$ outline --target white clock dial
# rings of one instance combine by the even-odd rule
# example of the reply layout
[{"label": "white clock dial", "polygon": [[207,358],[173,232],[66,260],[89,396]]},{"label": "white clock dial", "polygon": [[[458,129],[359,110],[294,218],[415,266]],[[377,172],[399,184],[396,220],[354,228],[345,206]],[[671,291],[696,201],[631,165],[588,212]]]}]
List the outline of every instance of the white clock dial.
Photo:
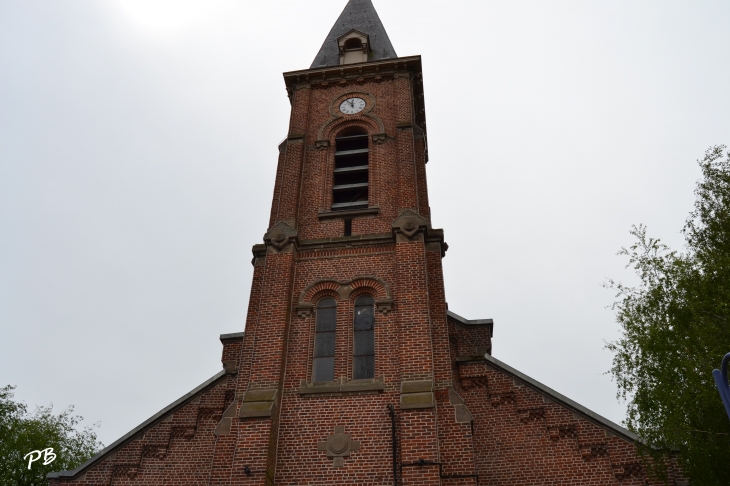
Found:
[{"label": "white clock dial", "polygon": [[355,114],[361,111],[365,108],[366,104],[365,100],[356,97],[347,99],[340,104],[340,111],[344,114]]}]

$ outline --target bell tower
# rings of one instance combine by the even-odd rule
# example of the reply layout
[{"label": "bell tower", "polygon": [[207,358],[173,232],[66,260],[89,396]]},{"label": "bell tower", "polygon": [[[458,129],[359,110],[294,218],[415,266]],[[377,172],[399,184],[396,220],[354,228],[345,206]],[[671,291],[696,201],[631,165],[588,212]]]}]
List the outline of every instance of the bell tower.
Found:
[{"label": "bell tower", "polygon": [[[268,231],[263,243],[253,247],[254,276],[237,385],[234,421],[219,430],[219,441],[236,439],[231,475],[245,479],[244,467],[266,473],[250,484],[360,484],[375,480],[375,484],[393,484],[394,472],[402,463],[439,462],[439,434],[469,435],[471,426],[454,420],[454,406],[449,403],[451,369],[441,261],[447,249],[442,230],[432,228],[426,186],[427,136],[420,56],[398,57],[370,0],[350,0],[325,40],[310,69],[283,74],[292,108],[287,138],[281,143]],[[439,484],[439,467],[404,468],[403,481],[412,476],[410,484]],[[448,421],[437,417],[437,402],[442,401],[451,411]],[[398,437],[394,445],[392,413]]]}]

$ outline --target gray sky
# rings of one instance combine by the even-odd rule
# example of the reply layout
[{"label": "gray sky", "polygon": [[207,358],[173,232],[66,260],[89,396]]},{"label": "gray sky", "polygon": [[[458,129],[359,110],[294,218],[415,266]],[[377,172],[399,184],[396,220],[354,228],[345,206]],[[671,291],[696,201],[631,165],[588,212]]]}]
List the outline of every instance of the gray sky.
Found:
[{"label": "gray sky", "polygon": [[[0,385],[17,384],[17,397],[30,404],[74,405],[87,422],[101,421],[100,438],[108,444],[221,369],[219,333],[243,331],[252,274],[250,249],[266,232],[279,143],[286,136],[289,108],[281,72],[308,67],[346,1],[61,1],[4,0],[0,5]],[[468,318],[495,318],[494,356],[612,420],[621,422],[626,407],[615,399],[616,387],[606,375],[612,357],[602,346],[619,335],[610,306],[614,294],[600,286],[606,278],[635,281],[616,252],[633,241],[628,232],[632,224],[647,223],[650,234],[681,250],[680,230],[694,200],[693,187],[700,174],[696,162],[710,145],[730,142],[730,28],[729,1],[480,1],[374,0],[375,5],[399,56],[422,54],[429,134],[429,186],[434,226],[444,228],[450,248],[444,263],[449,309]]]}]

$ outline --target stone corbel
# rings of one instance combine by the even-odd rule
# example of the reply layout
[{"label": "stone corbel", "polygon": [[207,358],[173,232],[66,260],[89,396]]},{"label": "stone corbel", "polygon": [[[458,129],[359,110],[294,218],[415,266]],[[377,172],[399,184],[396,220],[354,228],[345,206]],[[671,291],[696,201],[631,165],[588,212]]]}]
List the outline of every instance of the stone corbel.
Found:
[{"label": "stone corbel", "polygon": [[384,315],[391,311],[392,311],[393,300],[391,299],[378,299],[380,300],[376,300],[375,305],[377,310],[384,314]]},{"label": "stone corbel", "polygon": [[328,148],[330,144],[329,140],[319,140],[315,141],[315,148],[319,150],[324,150]]},{"label": "stone corbel", "polygon": [[224,370],[226,374],[230,374],[230,375],[239,373],[238,372],[238,368],[237,363],[235,360],[231,360],[227,361],[222,361],[223,367]]},{"label": "stone corbel", "polygon": [[427,229],[427,220],[409,209],[405,211],[392,222],[392,230],[396,237],[396,242],[405,242],[413,240],[423,240],[421,233]]},{"label": "stone corbel", "polygon": [[386,140],[386,134],[384,133],[377,133],[372,135],[372,140],[374,144],[381,144],[385,142]]},{"label": "stone corbel", "polygon": [[278,393],[278,389],[266,389],[264,390],[255,390],[249,391],[244,395],[242,405],[239,414],[239,418],[249,418],[272,417],[276,406],[276,398]]},{"label": "stone corbel", "polygon": [[313,304],[309,303],[300,303],[295,306],[297,313],[297,314],[300,318],[304,318],[312,316]]},{"label": "stone corbel", "polygon": [[298,237],[297,231],[287,224],[283,222],[279,222],[267,231],[267,232],[264,236],[264,240],[267,246],[267,253],[271,254],[282,253],[288,253],[293,252],[295,244],[297,243]]}]

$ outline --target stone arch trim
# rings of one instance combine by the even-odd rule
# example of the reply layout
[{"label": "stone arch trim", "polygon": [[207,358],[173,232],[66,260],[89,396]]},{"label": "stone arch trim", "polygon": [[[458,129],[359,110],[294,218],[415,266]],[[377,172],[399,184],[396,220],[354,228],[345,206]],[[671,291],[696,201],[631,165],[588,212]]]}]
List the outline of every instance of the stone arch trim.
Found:
[{"label": "stone arch trim", "polygon": [[340,300],[345,300],[349,298],[353,291],[361,289],[368,289],[373,291],[376,300],[375,304],[377,309],[384,313],[391,312],[393,301],[390,288],[384,280],[378,277],[372,276],[361,276],[350,280],[340,281],[332,279],[320,279],[310,284],[301,292],[298,303],[296,307],[297,312],[300,317],[307,317],[311,316],[313,306],[313,302],[318,294],[325,293],[336,292]]},{"label": "stone arch trim", "polygon": [[317,141],[328,141],[331,145],[332,141],[330,139],[334,133],[343,128],[351,126],[364,126],[370,135],[377,134],[385,134],[385,128],[381,119],[375,115],[367,113],[362,115],[350,117],[334,117],[327,121],[319,128],[317,136]]}]

